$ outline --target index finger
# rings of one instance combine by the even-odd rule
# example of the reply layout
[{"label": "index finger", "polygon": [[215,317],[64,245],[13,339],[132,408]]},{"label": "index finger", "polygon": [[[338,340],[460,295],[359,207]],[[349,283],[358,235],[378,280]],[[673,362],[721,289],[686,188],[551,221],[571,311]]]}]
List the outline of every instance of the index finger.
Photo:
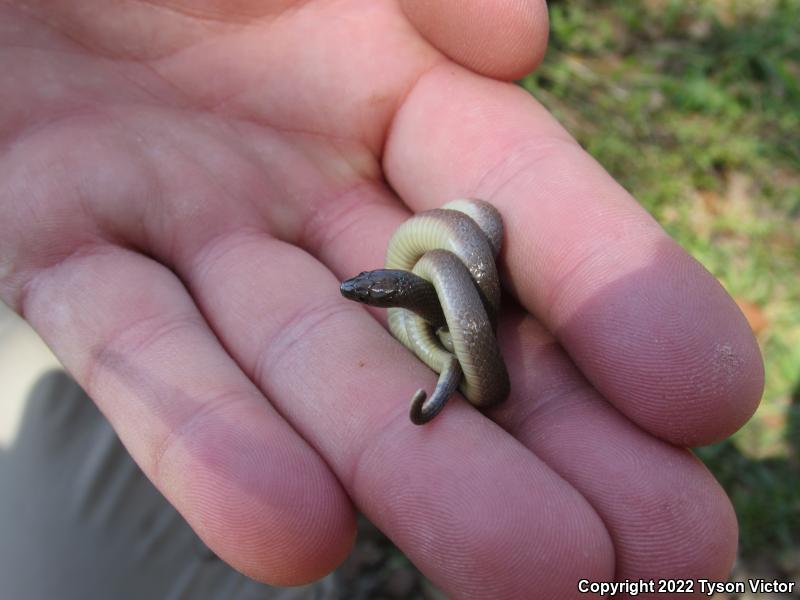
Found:
[{"label": "index finger", "polygon": [[455,196],[476,197],[492,201],[502,212],[507,232],[503,256],[507,283],[521,303],[552,332],[593,385],[624,414],[655,435],[678,445],[701,445],[724,438],[740,427],[755,410],[763,385],[763,368],[757,345],[742,314],[718,282],[663,231],[659,225],[528,94],[513,85],[485,79],[450,63],[430,70],[414,87],[393,123],[383,160],[385,172],[393,188],[416,210],[434,207]]}]

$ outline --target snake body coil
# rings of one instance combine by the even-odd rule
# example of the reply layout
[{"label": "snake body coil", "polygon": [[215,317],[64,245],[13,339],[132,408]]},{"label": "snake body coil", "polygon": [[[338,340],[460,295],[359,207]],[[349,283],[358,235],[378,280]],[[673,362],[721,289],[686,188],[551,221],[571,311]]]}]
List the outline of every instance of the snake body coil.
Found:
[{"label": "snake body coil", "polygon": [[472,405],[487,407],[502,401],[509,393],[508,374],[496,341],[494,331],[500,300],[500,287],[495,261],[503,236],[502,220],[493,205],[477,200],[455,200],[438,209],[421,212],[399,226],[389,242],[386,258],[386,269],[365,272],[341,284],[341,292],[347,298],[375,306],[388,307],[389,328],[393,335],[440,376],[435,390],[428,400],[423,389],[418,390],[412,399],[410,415],[414,424],[423,424],[435,417],[458,387]]}]

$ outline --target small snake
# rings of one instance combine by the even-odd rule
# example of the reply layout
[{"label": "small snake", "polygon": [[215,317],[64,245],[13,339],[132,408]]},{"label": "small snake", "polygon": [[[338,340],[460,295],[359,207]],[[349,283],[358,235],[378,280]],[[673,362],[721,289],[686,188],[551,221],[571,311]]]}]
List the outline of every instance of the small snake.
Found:
[{"label": "small snake", "polygon": [[386,268],[362,273],[342,283],[340,289],[343,297],[370,305],[388,308],[389,329],[395,337],[440,376],[430,399],[421,388],[412,397],[410,416],[412,422],[419,425],[428,422],[440,412],[451,395],[459,388],[468,401],[479,407],[488,407],[500,402],[508,395],[510,385],[506,367],[498,348],[494,333],[500,302],[500,286],[495,261],[503,238],[503,224],[499,213],[491,204],[475,199],[453,200],[441,208],[421,212],[399,226],[389,242],[386,258]]}]

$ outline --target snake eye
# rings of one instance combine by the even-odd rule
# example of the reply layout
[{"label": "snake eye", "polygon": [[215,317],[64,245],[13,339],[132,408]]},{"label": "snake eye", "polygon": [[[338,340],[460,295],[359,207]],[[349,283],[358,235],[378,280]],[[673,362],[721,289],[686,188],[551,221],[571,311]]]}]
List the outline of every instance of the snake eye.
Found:
[{"label": "snake eye", "polygon": [[396,290],[390,286],[386,285],[386,282],[382,281],[373,281],[369,288],[369,295],[372,299],[379,300],[385,300],[390,299],[395,295]]},{"label": "snake eye", "polygon": [[393,291],[379,290],[371,290],[370,296],[371,300],[383,303],[391,301],[394,295]]}]

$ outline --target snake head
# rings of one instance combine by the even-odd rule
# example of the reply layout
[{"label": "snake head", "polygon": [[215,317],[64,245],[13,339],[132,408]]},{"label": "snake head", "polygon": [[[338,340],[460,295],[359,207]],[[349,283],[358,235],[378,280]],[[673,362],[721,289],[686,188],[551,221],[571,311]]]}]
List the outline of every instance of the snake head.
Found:
[{"label": "snake head", "polygon": [[418,314],[435,328],[443,326],[445,321],[435,288],[430,282],[409,271],[394,269],[378,269],[378,270],[363,272],[356,276],[341,283],[340,288],[341,293],[345,298],[376,307],[385,308],[404,308]]},{"label": "snake head", "polygon": [[345,298],[377,307],[391,307],[397,305],[397,296],[403,294],[408,286],[407,280],[410,273],[405,271],[385,269],[379,269],[372,271],[365,271],[356,276],[341,283],[340,288],[341,293]]}]

